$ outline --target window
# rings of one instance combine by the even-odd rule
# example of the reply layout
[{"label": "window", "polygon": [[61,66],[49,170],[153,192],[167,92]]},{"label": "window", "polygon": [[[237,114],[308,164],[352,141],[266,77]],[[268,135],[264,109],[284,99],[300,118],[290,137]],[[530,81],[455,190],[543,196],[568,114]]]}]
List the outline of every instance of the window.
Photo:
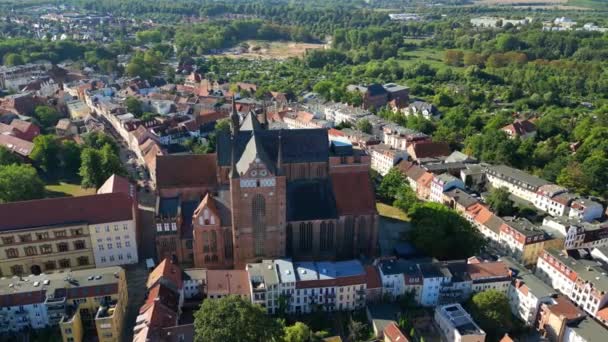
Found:
[{"label": "window", "polygon": [[58,263],[59,263],[59,267],[64,268],[69,268],[71,265],[71,263],[69,259],[60,259]]},{"label": "window", "polygon": [[106,257],[104,256],[103,255],[100,259],[102,263],[105,263],[106,261]]},{"label": "window", "polygon": [[118,255],[118,260],[123,260],[123,255],[121,254]]},{"label": "window", "polygon": [[112,243],[108,243],[107,246],[108,250],[111,250],[113,247]]},{"label": "window", "polygon": [[128,230],[128,225],[127,224],[123,224],[123,230],[126,230],[124,231]]},{"label": "window", "polygon": [[109,225],[106,225],[105,227],[105,231],[108,232],[110,232],[110,228]]},{"label": "window", "polygon": [[65,238],[67,236],[67,232],[64,230],[60,230],[62,231],[55,231],[54,234],[55,238]]},{"label": "window", "polygon": [[46,261],[44,264],[45,270],[55,270],[56,268],[56,262],[51,260],[52,261]]},{"label": "window", "polygon": [[301,222],[299,228],[299,247],[300,251],[307,252],[311,251],[312,247],[312,224],[311,222],[307,223]]},{"label": "window", "polygon": [[33,256],[38,254],[37,252],[37,248],[34,246],[29,246],[24,248],[25,254],[27,256]]},{"label": "window", "polygon": [[30,242],[32,241],[32,237],[31,234],[25,234],[23,235],[19,235],[19,239],[22,243],[26,242]]},{"label": "window", "polygon": [[77,250],[85,249],[86,247],[85,241],[83,240],[78,240],[74,242],[74,248]]},{"label": "window", "polygon": [[77,261],[79,266],[84,266],[89,265],[89,261],[88,257],[84,256],[80,256],[82,257],[78,257]]},{"label": "window", "polygon": [[[126,248],[130,247],[130,241],[125,241],[125,247],[128,247]],[[187,241],[189,242],[189,249],[192,249],[192,242],[191,240]],[[187,246],[188,248],[188,244],[187,242]]]},{"label": "window", "polygon": [[118,225],[114,225],[114,231],[118,231],[119,230],[119,226]]},{"label": "window", "polygon": [[40,253],[43,254],[48,254],[52,253],[52,245],[50,244],[45,244],[40,246]]},{"label": "window", "polygon": [[22,275],[24,273],[22,265],[14,265],[12,266],[11,267],[11,272],[15,275]]},{"label": "window", "polygon": [[44,240],[49,239],[49,233],[47,232],[38,232],[40,233],[36,233],[36,236],[38,240]]},{"label": "window", "polygon": [[98,226],[96,227],[95,228],[96,233],[100,233],[100,227]]},{"label": "window", "polygon": [[131,253],[127,253],[127,259],[131,259],[132,257]]},{"label": "window", "polygon": [[14,244],[15,242],[15,241],[14,237],[10,236],[8,237],[2,237],[3,244],[7,245]]},{"label": "window", "polygon": [[83,235],[83,229],[81,228],[77,228],[79,229],[72,229],[71,231],[71,235],[74,236],[79,236]]},{"label": "window", "polygon": [[253,232],[255,244],[255,256],[261,256],[264,254],[265,234],[265,219],[266,215],[265,198],[261,194],[256,194],[252,200],[252,210]]},{"label": "window", "polygon": [[122,245],[121,242],[116,242],[116,248],[120,249],[121,247],[122,249]]},{"label": "window", "polygon": [[17,249],[15,248],[9,248],[5,250],[7,258],[17,258],[19,255],[19,253]]},{"label": "window", "polygon": [[110,262],[114,262],[115,260],[115,259],[114,255],[113,255],[109,256],[109,258]]},{"label": "window", "polygon": [[204,230],[202,234],[203,242],[203,252],[208,253],[210,249],[209,244],[209,233],[205,231]]},{"label": "window", "polygon": [[68,243],[64,242],[57,244],[57,250],[60,252],[67,252],[69,250]]},{"label": "window", "polygon": [[101,245],[98,245],[98,249],[99,251],[103,251],[104,249],[104,248],[103,244],[99,244]]},{"label": "window", "polygon": [[217,235],[216,231],[211,231],[211,252],[217,252]]}]

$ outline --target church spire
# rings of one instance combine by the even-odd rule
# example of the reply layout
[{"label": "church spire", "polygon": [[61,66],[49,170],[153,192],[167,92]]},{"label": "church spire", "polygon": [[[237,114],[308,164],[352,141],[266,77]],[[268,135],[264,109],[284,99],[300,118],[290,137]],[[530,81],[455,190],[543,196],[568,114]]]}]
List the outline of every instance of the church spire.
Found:
[{"label": "church spire", "polygon": [[229,178],[233,179],[234,178],[238,178],[239,176],[238,172],[236,168],[236,155],[235,157],[236,151],[235,153],[236,147],[236,141],[235,136],[231,136],[230,142],[231,144],[231,166],[229,176]]},{"label": "church spire", "polygon": [[237,135],[239,131],[240,123],[240,117],[236,108],[235,96],[232,96],[232,110],[230,118],[231,122],[231,132],[233,137]]}]

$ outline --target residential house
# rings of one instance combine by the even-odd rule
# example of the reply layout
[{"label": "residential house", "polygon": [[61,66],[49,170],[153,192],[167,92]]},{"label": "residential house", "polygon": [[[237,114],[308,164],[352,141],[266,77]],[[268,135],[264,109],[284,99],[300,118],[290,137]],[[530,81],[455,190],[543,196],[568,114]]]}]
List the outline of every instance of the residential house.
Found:
[{"label": "residential house", "polygon": [[559,247],[563,245],[564,241],[563,237],[551,235],[550,232],[546,231],[524,218],[503,217],[504,224],[500,228],[500,239],[501,245],[507,254],[525,265],[531,265],[535,264],[537,259],[543,248],[554,247]]},{"label": "residential house", "polygon": [[533,122],[527,119],[517,120],[513,123],[501,128],[502,131],[506,133],[508,137],[512,139],[517,138],[523,139],[534,138],[537,132],[537,128]]},{"label": "residential house", "polygon": [[464,190],[464,183],[460,179],[453,176],[449,174],[441,174],[433,177],[430,194],[429,200],[433,202],[439,203],[443,203],[444,196],[444,192],[445,192],[454,188],[458,188]]},{"label": "residential house", "polygon": [[546,212],[553,216],[567,216],[570,207],[570,203],[575,199],[575,195],[568,193],[566,189],[560,186],[552,184],[546,184],[539,187],[537,191],[537,196],[534,202],[534,204],[537,208]]},{"label": "residential house", "polygon": [[426,134],[409,129],[398,126],[392,125],[385,125],[383,128],[384,144],[391,146],[392,148],[405,151],[411,143],[419,141],[429,141],[430,137]]},{"label": "residential house", "polygon": [[438,326],[442,336],[446,341],[461,342],[485,342],[486,333],[476,324],[472,318],[464,309],[460,304],[450,304],[443,306],[439,306],[435,309],[435,313],[434,317],[435,321]]},{"label": "residential house", "polygon": [[349,106],[344,104],[338,103],[333,103],[329,104],[326,104],[324,109],[325,119],[329,121],[333,121],[335,125],[339,125],[343,123],[355,124],[359,118],[369,115],[370,113],[369,111],[359,108]]},{"label": "residential house", "polygon": [[84,102],[80,100],[72,100],[66,102],[67,111],[70,118],[75,119],[82,119],[89,115],[90,115],[91,111],[88,105]]},{"label": "residential house", "polygon": [[588,222],[592,222],[593,220],[600,219],[603,215],[604,210],[603,205],[591,199],[585,198],[578,198],[573,200],[570,204],[569,216],[573,218],[578,218],[584,221]]},{"label": "residential house", "polygon": [[32,142],[18,138],[14,136],[5,134],[0,134],[0,146],[4,147],[10,151],[16,154],[24,160],[28,160],[31,153],[35,145]]},{"label": "residential house", "polygon": [[218,299],[230,295],[235,295],[247,300],[251,300],[250,295],[251,294],[249,277],[246,270],[207,270],[207,283],[205,293],[207,299]]},{"label": "residential house", "polygon": [[567,250],[583,248],[589,248],[600,247],[608,244],[608,224],[594,224],[577,219],[561,216],[563,217],[546,217],[543,221],[543,227],[557,231],[563,238],[565,242],[564,243],[563,248]]},{"label": "residential house", "polygon": [[449,145],[444,142],[434,142],[425,140],[423,141],[418,141],[414,142],[408,146],[407,151],[411,159],[415,161],[425,158],[431,158],[445,156],[449,156],[450,152]]},{"label": "residential house", "polygon": [[493,188],[505,188],[512,194],[533,204],[537,198],[537,192],[542,186],[550,184],[548,181],[529,174],[526,172],[510,167],[503,165],[494,165],[496,166],[485,165],[486,175],[487,180]]},{"label": "residential house", "polygon": [[387,259],[383,260],[378,260],[374,263],[379,272],[384,293],[394,298],[407,294],[413,295],[413,299],[418,303],[421,302],[421,298],[423,281],[423,277],[417,263],[401,259]]},{"label": "residential house", "polygon": [[282,301],[284,301],[286,314],[295,312],[295,302],[292,295],[295,293],[296,281],[296,277],[293,264],[290,260],[281,259],[275,260],[263,260],[262,262],[249,264],[246,267],[249,278],[250,287],[250,295],[251,301],[264,307],[269,314],[275,314],[280,307]]},{"label": "residential house", "polygon": [[393,149],[391,146],[383,144],[376,144],[368,147],[371,157],[371,166],[373,170],[377,171],[380,175],[384,176],[398,163],[402,160],[407,160],[408,156],[406,151]]},{"label": "residential house", "polygon": [[540,309],[538,320],[538,329],[542,337],[543,337],[551,341],[577,341],[576,339],[572,340],[568,339],[566,335],[569,326],[575,326],[580,322],[587,319],[583,311],[578,308],[566,298],[562,296],[558,296],[551,299],[549,303],[542,303]]},{"label": "residential house", "polygon": [[9,124],[0,123],[0,134],[6,135],[10,135],[23,140],[31,142],[41,133],[40,128],[32,122],[19,119],[12,119]]},{"label": "residential house", "polygon": [[384,329],[383,334],[384,338],[383,342],[409,342],[409,340],[399,327],[395,322],[390,322]]},{"label": "residential house", "polygon": [[509,302],[512,314],[522,321],[528,326],[535,326],[538,321],[541,304],[552,304],[557,292],[545,283],[531,271],[526,268],[513,259],[508,257],[504,257],[500,259],[506,263],[512,273],[512,279],[508,293]]},{"label": "residential house", "polygon": [[440,114],[437,108],[432,104],[427,102],[421,101],[414,101],[403,111],[406,116],[413,115],[421,116],[428,120],[436,119],[440,117]]}]

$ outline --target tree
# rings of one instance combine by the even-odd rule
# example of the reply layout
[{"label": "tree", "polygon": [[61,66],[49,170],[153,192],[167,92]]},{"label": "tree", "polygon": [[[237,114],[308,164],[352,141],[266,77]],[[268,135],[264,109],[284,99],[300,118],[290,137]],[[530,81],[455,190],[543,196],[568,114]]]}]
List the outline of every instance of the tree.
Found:
[{"label": "tree", "polygon": [[119,147],[117,143],[108,135],[102,132],[93,132],[87,134],[83,136],[86,146],[98,150],[102,149],[106,145],[110,145],[115,153],[118,154],[119,152]]},{"label": "tree", "polygon": [[312,333],[310,328],[305,324],[301,322],[297,322],[293,325],[284,328],[284,333],[283,342],[309,342],[311,338]]},{"label": "tree", "polygon": [[393,206],[398,208],[407,213],[413,205],[418,202],[417,197],[415,193],[408,184],[403,184],[399,189],[395,197],[395,201],[393,202]]},{"label": "tree", "polygon": [[91,188],[95,188],[103,184],[105,180],[103,177],[102,158],[100,152],[93,148],[88,147],[82,150],[81,157],[81,165],[79,170],[79,174],[82,178],[81,183],[83,187]]},{"label": "tree", "polygon": [[356,124],[357,129],[362,132],[369,134],[373,133],[372,132],[373,127],[369,120],[365,119],[360,119]]},{"label": "tree", "polygon": [[127,97],[125,101],[125,105],[127,109],[127,111],[131,113],[137,117],[141,116],[143,114],[142,103],[137,98],[129,96],[130,97]]},{"label": "tree", "polygon": [[81,150],[78,144],[71,140],[67,140],[62,143],[61,150],[61,167],[63,171],[65,177],[71,178],[77,176],[78,174],[81,162]]},{"label": "tree", "polygon": [[195,342],[264,342],[278,341],[282,336],[283,329],[281,323],[277,320],[267,315],[265,310],[261,306],[252,304],[251,302],[238,296],[231,295],[220,299],[208,299],[204,301],[200,308],[194,315]]},{"label": "tree", "polygon": [[507,296],[501,292],[493,289],[475,294],[466,305],[475,322],[486,332],[489,340],[497,340],[510,330],[513,324],[509,303]]},{"label": "tree", "polygon": [[29,165],[10,164],[8,165],[0,166],[0,203],[29,200],[43,198],[44,196],[44,184],[33,167]]},{"label": "tree", "polygon": [[59,113],[53,108],[49,106],[44,105],[35,107],[34,115],[43,128],[47,129],[53,129],[57,123],[60,117]]},{"label": "tree", "polygon": [[125,175],[125,171],[120,160],[120,157],[115,152],[109,144],[105,144],[100,151],[102,166],[102,177],[104,181],[112,175],[114,174],[121,175]]},{"label": "tree", "polygon": [[231,124],[230,119],[226,119],[221,119],[217,121],[214,128],[214,132],[217,134],[222,133],[220,132],[228,133],[230,132],[230,128]]},{"label": "tree", "polygon": [[[484,240],[479,231],[472,227],[470,223],[456,212],[441,204],[437,203],[425,202],[427,203],[417,203],[409,210],[408,214],[411,219],[412,229],[409,233],[409,238],[416,248],[431,256],[441,260],[463,259],[478,254],[484,244]],[[458,249],[453,247],[458,245]]]},{"label": "tree", "polygon": [[403,189],[403,187],[406,183],[405,177],[398,168],[394,167],[385,175],[377,189],[378,195],[383,199],[389,201],[394,201],[399,193],[399,191]]},{"label": "tree", "polygon": [[510,194],[506,188],[503,187],[499,188],[492,189],[489,195],[486,200],[489,205],[496,215],[501,216],[508,216],[513,214],[514,210],[513,201],[509,198]]},{"label": "tree", "polygon": [[362,322],[355,320],[351,317],[351,318],[348,324],[348,332],[349,330],[348,339],[349,342],[357,342],[366,340],[368,336],[368,331],[366,325]]},{"label": "tree", "polygon": [[59,155],[60,153],[60,144],[54,136],[50,135],[39,135],[33,140],[34,145],[30,157],[44,171],[52,174],[58,170],[60,163]]},{"label": "tree", "polygon": [[12,164],[20,164],[21,160],[13,153],[9,150],[3,146],[0,146],[0,166],[2,166]]},{"label": "tree", "polygon": [[16,53],[10,53],[5,55],[3,61],[5,66],[12,66],[21,65],[25,63],[25,62],[22,56]]},{"label": "tree", "polygon": [[463,63],[462,62],[464,55],[465,54],[461,51],[457,50],[446,50],[444,53],[444,63],[451,66],[459,66]]}]

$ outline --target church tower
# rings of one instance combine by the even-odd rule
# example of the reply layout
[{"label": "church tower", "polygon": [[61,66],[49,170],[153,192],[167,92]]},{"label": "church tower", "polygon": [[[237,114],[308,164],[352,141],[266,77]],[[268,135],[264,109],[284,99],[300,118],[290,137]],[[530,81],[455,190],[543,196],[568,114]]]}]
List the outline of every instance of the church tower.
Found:
[{"label": "church tower", "polygon": [[[278,156],[268,154],[262,145],[260,135],[261,126],[254,124],[251,128],[251,135],[243,152],[232,166],[230,184],[230,189],[232,205],[232,218],[234,242],[234,263],[236,268],[243,267],[246,263],[258,261],[264,258],[276,258],[284,256],[285,248],[286,202],[286,180],[277,166]],[[244,123],[249,119],[257,121],[250,112]],[[248,134],[250,131],[241,131],[240,134]]]}]

